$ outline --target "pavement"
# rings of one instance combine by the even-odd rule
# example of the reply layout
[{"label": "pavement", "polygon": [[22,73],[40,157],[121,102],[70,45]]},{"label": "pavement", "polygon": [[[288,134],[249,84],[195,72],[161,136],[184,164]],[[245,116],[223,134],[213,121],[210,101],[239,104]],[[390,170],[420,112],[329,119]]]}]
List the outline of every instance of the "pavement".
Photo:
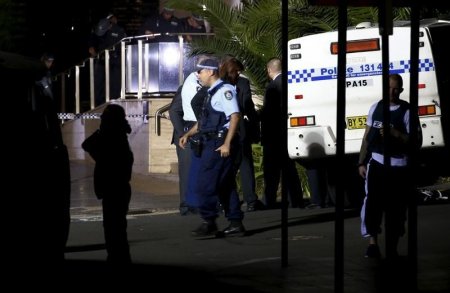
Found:
[{"label": "pavement", "polygon": [[[128,235],[133,264],[126,268],[109,268],[105,261],[106,257],[101,218],[101,204],[93,195],[92,180],[93,164],[82,161],[71,161],[72,179],[71,221],[69,237],[66,248],[66,282],[73,288],[86,286],[90,280],[104,289],[110,284],[113,289],[124,284],[127,289],[142,288],[155,291],[180,290],[203,292],[229,292],[236,289],[247,292],[385,292],[395,290],[402,292],[450,292],[450,205],[445,202],[418,206],[418,264],[416,272],[409,258],[403,257],[393,260],[376,260],[363,258],[367,243],[359,234],[360,221],[358,211],[349,209],[345,211],[344,232],[344,255],[343,286],[335,287],[334,228],[334,208],[316,209],[288,209],[288,227],[287,264],[282,264],[281,210],[269,210],[246,213],[244,223],[248,233],[243,237],[207,238],[199,239],[191,237],[190,232],[201,223],[198,215],[181,216],[178,212],[179,197],[178,192],[178,178],[176,174],[153,174],[149,175],[133,174],[132,183],[133,192],[128,221]],[[399,251],[402,256],[407,256],[408,234],[401,240]],[[219,228],[226,228],[227,222],[222,215],[218,220]],[[383,235],[379,243],[384,243]],[[111,271],[120,273],[115,275]]]}]

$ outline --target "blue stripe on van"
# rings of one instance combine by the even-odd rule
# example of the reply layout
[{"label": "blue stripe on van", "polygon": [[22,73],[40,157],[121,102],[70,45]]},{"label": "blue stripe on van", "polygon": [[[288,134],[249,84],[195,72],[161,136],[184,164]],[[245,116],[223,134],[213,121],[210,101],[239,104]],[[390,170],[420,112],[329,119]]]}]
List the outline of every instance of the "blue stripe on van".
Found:
[{"label": "blue stripe on van", "polygon": [[[313,81],[328,80],[337,78],[337,67],[325,67],[323,68],[314,68],[288,71],[288,83],[301,83]],[[361,77],[382,75],[382,68],[381,63],[367,63],[365,64],[359,64],[347,66],[347,78],[354,78]],[[398,61],[394,61],[390,62],[390,73],[395,73],[402,74],[410,71],[410,60],[402,60]],[[435,70],[433,59],[428,58],[419,60],[419,72],[426,72]]]}]

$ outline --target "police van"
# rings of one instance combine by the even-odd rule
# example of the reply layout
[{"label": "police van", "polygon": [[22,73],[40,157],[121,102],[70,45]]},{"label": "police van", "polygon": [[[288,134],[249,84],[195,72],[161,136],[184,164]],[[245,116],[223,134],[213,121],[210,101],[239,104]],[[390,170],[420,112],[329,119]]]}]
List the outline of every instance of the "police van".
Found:
[{"label": "police van", "polygon": [[[338,31],[331,31],[289,40],[288,48],[288,151],[291,158],[301,160],[314,168],[314,162],[324,162],[336,155],[337,80]],[[426,20],[420,23],[419,58],[419,90],[418,108],[423,135],[423,150],[443,150],[450,142],[449,96],[450,86],[449,72],[450,68],[448,38],[450,34],[450,21]],[[370,106],[382,98],[382,66],[381,37],[378,26],[370,23],[363,23],[347,30],[346,81],[346,106],[345,153],[350,160],[356,160],[359,153],[367,116]],[[410,22],[395,22],[393,30],[393,35],[389,36],[389,73],[398,73],[404,78],[404,91],[399,98],[409,101],[410,67]]]}]

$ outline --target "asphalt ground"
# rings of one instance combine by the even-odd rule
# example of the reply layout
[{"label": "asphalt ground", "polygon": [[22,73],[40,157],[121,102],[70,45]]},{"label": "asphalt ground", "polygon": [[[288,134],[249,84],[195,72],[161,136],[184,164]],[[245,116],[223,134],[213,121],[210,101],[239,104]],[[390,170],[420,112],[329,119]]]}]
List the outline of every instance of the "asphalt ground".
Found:
[{"label": "asphalt ground", "polygon": [[[72,194],[71,223],[68,243],[66,248],[64,278],[71,284],[72,288],[85,286],[143,288],[155,291],[180,290],[200,292],[229,292],[235,290],[250,292],[335,292],[334,224],[335,208],[317,209],[288,209],[288,230],[287,267],[281,264],[281,210],[269,210],[246,213],[244,223],[248,233],[242,237],[212,237],[199,239],[191,236],[190,231],[197,227],[201,221],[198,215],[181,216],[178,212],[178,183],[176,174],[145,175],[133,174],[132,185],[133,192],[128,221],[128,236],[133,264],[125,268],[110,267],[106,262],[101,216],[100,202],[92,194],[92,165],[81,162],[72,162]],[[417,271],[410,269],[415,267],[408,256],[408,235],[402,238],[399,248],[400,258],[393,260],[376,260],[364,258],[367,241],[360,236],[359,210],[346,210],[344,225],[344,251],[343,292],[387,292],[393,290],[403,292],[450,292],[450,205],[441,201],[418,206]],[[225,228],[227,223],[222,214],[218,221],[219,228]],[[383,235],[379,243],[384,243]],[[384,246],[380,247],[384,256]]]}]

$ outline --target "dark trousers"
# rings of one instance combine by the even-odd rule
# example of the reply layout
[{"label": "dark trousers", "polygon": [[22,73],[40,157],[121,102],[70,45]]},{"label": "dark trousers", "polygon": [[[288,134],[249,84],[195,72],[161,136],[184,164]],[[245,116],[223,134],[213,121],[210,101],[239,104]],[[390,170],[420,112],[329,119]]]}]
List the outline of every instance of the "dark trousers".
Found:
[{"label": "dark trousers", "polygon": [[281,176],[283,173],[282,184],[286,186],[290,199],[291,207],[296,207],[303,206],[303,194],[300,180],[294,161],[289,158],[287,150],[283,150],[277,145],[264,144],[263,149],[263,165],[265,188],[265,203],[268,208],[276,207],[277,192]]},{"label": "dark trousers", "polygon": [[252,147],[250,142],[242,141],[244,142],[240,142],[240,145],[237,157],[237,163],[239,167],[241,183],[241,186],[243,194],[244,201],[247,203],[251,203],[259,199],[257,195],[256,196],[255,187],[256,185],[255,180],[254,163],[252,151]]},{"label": "dark trousers", "polygon": [[192,153],[188,144],[184,150],[176,143],[176,149],[178,160],[179,185],[180,199],[180,207],[184,207],[189,206],[186,201],[188,191],[189,183],[189,176],[190,172],[191,160]]},{"label": "dark trousers", "polygon": [[195,156],[192,150],[191,151],[191,156],[189,172],[188,177],[188,182],[186,194],[186,199],[185,201],[187,206],[195,208],[199,208],[199,197],[197,193],[196,192],[196,185],[198,181],[198,177],[200,165],[200,157]]},{"label": "dark trousers", "polygon": [[400,236],[404,235],[405,231],[404,224],[406,220],[406,214],[408,197],[414,196],[414,191],[412,187],[410,173],[408,167],[387,167],[371,159],[368,165],[366,184],[366,189],[367,193],[364,207],[364,222],[368,235],[375,236],[381,232],[381,225],[384,213],[384,218],[386,242],[386,248],[396,249],[397,243]]},{"label": "dark trousers", "polygon": [[223,139],[211,139],[204,141],[203,150],[199,162],[198,178],[195,190],[199,197],[199,208],[202,219],[209,221],[214,221],[218,216],[217,204],[219,199],[225,209],[226,216],[230,220],[242,220],[243,214],[240,208],[240,200],[236,188],[235,175],[236,177],[236,168],[233,167],[236,159],[236,139],[232,141],[231,155],[225,158],[220,156],[220,152],[215,150],[223,144]]},{"label": "dark trousers", "polygon": [[105,243],[108,256],[107,261],[113,263],[129,263],[131,260],[127,235],[127,221],[126,217],[128,210],[131,197],[131,189],[128,183],[127,186],[123,186],[108,194],[102,201],[103,213],[103,222]]}]

